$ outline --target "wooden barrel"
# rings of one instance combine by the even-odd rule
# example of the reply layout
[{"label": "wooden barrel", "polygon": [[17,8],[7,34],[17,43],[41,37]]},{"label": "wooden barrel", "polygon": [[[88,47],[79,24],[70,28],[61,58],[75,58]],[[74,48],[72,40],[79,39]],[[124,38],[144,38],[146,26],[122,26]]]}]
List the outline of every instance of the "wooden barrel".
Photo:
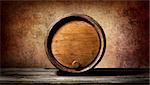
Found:
[{"label": "wooden barrel", "polygon": [[66,16],[62,18],[57,21],[51,26],[46,39],[46,51],[49,59],[53,65],[63,71],[75,73],[80,73],[89,70],[93,68],[97,65],[102,58],[104,54],[106,46],[106,42],[105,35],[102,28],[101,27],[94,19],[86,15],[78,14],[71,14],[73,15]]}]

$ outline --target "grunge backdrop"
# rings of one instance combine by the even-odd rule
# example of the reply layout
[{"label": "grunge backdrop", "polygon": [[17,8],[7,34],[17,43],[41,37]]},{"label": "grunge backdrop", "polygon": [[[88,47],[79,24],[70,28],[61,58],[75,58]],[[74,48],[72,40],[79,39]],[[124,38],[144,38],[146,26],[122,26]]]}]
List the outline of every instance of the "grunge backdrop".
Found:
[{"label": "grunge backdrop", "polygon": [[103,68],[142,68],[149,67],[149,2],[147,1],[140,2],[140,1],[136,2],[132,1],[111,2],[97,1],[91,1],[83,2],[85,1],[63,2],[64,1],[58,2],[59,1],[43,2],[2,2],[2,0],[0,5],[1,11],[0,15],[1,23],[1,63],[0,61],[1,67],[41,67],[45,68],[54,67],[50,62],[47,57],[44,46],[44,40],[51,24],[58,18],[63,16],[67,14],[74,13],[86,14],[94,18],[102,27],[106,35],[107,42],[107,46],[105,54],[101,62],[96,66]]}]

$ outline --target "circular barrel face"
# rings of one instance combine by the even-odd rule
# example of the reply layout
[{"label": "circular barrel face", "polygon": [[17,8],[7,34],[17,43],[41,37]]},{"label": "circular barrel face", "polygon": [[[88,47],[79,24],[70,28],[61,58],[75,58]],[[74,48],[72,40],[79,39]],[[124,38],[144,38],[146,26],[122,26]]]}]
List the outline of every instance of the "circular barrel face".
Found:
[{"label": "circular barrel face", "polygon": [[46,40],[46,51],[49,59],[53,65],[63,71],[75,73],[79,73],[87,71],[91,69],[99,63],[99,62],[102,58],[105,51],[106,46],[106,42],[105,35],[102,28],[100,26],[93,18],[89,17],[90,16],[75,14],[77,15],[70,15],[62,18],[53,24],[51,27]]},{"label": "circular barrel face", "polygon": [[65,24],[61,27],[57,31],[54,36],[52,40],[52,52],[55,58],[58,62],[64,66],[68,67],[69,68],[83,68],[92,63],[96,57],[98,53],[100,46],[100,42],[98,34],[94,27],[90,24],[84,21],[71,21]]}]

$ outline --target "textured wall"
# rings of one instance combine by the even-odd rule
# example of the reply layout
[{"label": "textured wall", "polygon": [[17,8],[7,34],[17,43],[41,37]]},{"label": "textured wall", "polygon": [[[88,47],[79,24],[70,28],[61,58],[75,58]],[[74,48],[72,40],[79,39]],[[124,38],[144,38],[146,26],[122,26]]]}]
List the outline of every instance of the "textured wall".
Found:
[{"label": "textured wall", "polygon": [[139,67],[149,67],[149,7],[148,2],[1,2],[1,25],[2,23],[1,30],[1,66],[4,67],[53,67],[49,61],[45,52],[44,44],[44,40],[47,33],[49,27],[56,19],[69,13],[81,13],[86,14],[94,18],[103,28],[106,35],[107,41],[107,46],[105,54],[101,62],[96,67],[123,67],[121,68],[128,67],[134,67],[132,68]]}]

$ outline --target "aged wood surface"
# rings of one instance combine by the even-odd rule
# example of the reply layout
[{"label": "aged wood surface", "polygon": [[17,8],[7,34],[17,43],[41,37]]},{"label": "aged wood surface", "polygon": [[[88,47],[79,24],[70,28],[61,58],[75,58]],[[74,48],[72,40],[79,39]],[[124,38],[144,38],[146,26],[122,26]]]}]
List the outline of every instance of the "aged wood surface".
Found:
[{"label": "aged wood surface", "polygon": [[41,83],[60,84],[96,84],[104,83],[102,84],[115,83],[135,83],[148,84],[149,78],[149,69],[125,69],[121,68],[107,69],[94,69],[88,72],[84,73],[77,74],[67,73],[60,71],[57,69],[53,69],[35,68],[3,68],[2,70],[1,68],[0,84],[16,83],[24,83],[22,84],[29,83]]},{"label": "aged wood surface", "polygon": [[91,25],[88,23],[84,21],[72,21],[68,23],[67,23],[60,28],[56,33],[53,39],[52,46],[52,51],[54,55],[58,62],[59,62],[63,65],[67,67],[72,68],[84,67],[90,64],[94,60],[97,55],[100,48],[100,42],[99,37],[97,33],[95,28]]}]

